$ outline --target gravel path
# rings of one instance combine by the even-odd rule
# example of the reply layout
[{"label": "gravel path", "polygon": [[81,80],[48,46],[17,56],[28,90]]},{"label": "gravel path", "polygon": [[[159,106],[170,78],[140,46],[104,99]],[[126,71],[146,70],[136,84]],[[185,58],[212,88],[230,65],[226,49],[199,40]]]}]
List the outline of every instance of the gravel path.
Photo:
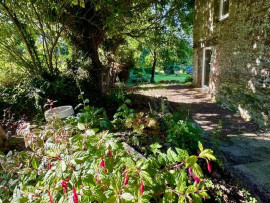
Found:
[{"label": "gravel path", "polygon": [[[168,101],[174,110],[181,112],[186,115],[190,115],[193,119],[203,127],[205,131],[211,132],[219,126],[220,121],[222,121],[222,130],[221,135],[225,135],[238,133],[253,132],[259,130],[258,126],[250,122],[245,121],[233,112],[227,109],[223,108],[212,101],[209,95],[205,91],[200,88],[193,88],[182,85],[165,85],[161,88],[156,86],[147,85],[145,86],[141,86],[138,92],[138,94],[146,96],[155,97],[167,97]],[[153,87],[153,89],[150,88]]]},{"label": "gravel path", "polygon": [[[246,188],[249,188],[256,197],[262,202],[270,202],[270,132],[264,132],[254,123],[245,121],[235,113],[216,104],[204,90],[200,88],[193,88],[182,85],[163,85],[159,86],[155,85],[146,85],[139,87],[132,101],[135,101],[137,105],[141,105],[147,108],[147,102],[155,100],[159,100],[158,98],[162,97],[167,99],[174,112],[181,112],[183,115],[188,116],[201,125],[201,126],[206,132],[204,137],[206,142],[210,145],[218,147],[218,150],[225,167],[231,174],[234,178],[238,178],[244,183]],[[213,133],[225,139],[221,139],[218,146],[213,142],[209,135],[213,134]],[[221,132],[217,133],[217,129],[222,121],[222,127]]]}]

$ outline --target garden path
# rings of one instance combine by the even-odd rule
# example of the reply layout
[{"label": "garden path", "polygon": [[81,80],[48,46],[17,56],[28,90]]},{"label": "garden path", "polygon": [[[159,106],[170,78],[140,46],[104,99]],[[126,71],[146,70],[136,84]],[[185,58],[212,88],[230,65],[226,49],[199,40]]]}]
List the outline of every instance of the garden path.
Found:
[{"label": "garden path", "polygon": [[[185,115],[189,116],[204,129],[205,133],[203,135],[206,144],[217,147],[223,161],[226,169],[229,170],[233,177],[240,178],[251,191],[264,202],[270,202],[270,132],[264,132],[256,125],[250,122],[244,121],[238,114],[220,106],[211,100],[210,96],[202,88],[193,88],[182,85],[163,85],[159,86],[155,85],[145,85],[139,87],[137,94],[153,98],[157,98],[166,97],[174,112],[178,111]],[[221,140],[218,141],[218,145],[215,144],[211,138],[213,135],[220,136]],[[220,121],[222,121],[222,128],[221,133],[217,131]]]}]

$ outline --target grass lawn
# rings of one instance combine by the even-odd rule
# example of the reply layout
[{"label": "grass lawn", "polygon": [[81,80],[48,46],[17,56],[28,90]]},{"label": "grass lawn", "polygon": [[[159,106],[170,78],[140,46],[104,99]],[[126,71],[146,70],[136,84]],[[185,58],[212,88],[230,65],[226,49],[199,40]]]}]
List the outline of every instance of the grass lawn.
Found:
[{"label": "grass lawn", "polygon": [[[167,81],[173,80],[177,80],[181,83],[185,83],[187,78],[187,76],[188,78],[190,74],[182,73],[178,75],[173,74],[169,75],[167,75],[163,73],[158,73],[160,74],[155,74],[155,82],[158,82],[162,80],[169,80]],[[150,73],[149,76],[150,77],[151,77]]]}]

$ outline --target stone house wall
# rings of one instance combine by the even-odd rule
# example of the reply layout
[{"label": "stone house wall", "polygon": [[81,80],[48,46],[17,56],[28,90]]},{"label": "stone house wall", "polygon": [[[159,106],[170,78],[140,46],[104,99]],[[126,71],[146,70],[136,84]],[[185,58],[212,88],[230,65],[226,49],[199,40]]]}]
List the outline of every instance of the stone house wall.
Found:
[{"label": "stone house wall", "polygon": [[270,0],[230,0],[229,15],[226,19],[219,20],[220,4],[220,0],[195,0],[194,27],[194,55],[193,59],[194,63],[193,82],[195,86],[200,87],[201,85],[203,57],[203,48],[208,47],[212,48],[210,79],[209,90],[213,98],[239,110],[243,118],[247,120],[253,120],[261,126],[270,126],[270,31]]}]

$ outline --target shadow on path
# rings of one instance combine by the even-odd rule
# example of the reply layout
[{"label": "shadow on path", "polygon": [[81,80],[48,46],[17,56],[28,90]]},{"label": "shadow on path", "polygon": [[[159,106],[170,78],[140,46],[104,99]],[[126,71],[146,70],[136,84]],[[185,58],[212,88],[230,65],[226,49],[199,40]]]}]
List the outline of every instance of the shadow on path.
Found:
[{"label": "shadow on path", "polygon": [[137,93],[132,95],[132,100],[139,109],[143,111],[149,111],[149,104],[156,109],[160,109],[159,108],[161,98],[166,98],[173,112],[180,112],[185,117],[191,118],[201,126],[206,132],[203,136],[208,144],[213,147],[217,145],[210,140],[210,136],[218,127],[221,120],[222,124],[222,130],[220,134],[227,141],[220,141],[220,146],[218,146],[218,151],[222,156],[222,160],[226,169],[230,172],[233,177],[240,178],[247,188],[249,188],[253,193],[258,198],[263,202],[270,202],[270,133],[261,131],[257,125],[251,122],[244,121],[244,120],[233,112],[227,109],[224,109],[212,101],[209,95],[204,92],[201,88],[193,88],[182,85],[167,85],[166,87],[152,89],[147,87],[139,88]]},{"label": "shadow on path", "polygon": [[[150,97],[153,98],[166,97],[171,107],[175,110],[182,113],[187,116],[187,115],[191,116],[194,120],[202,126],[204,130],[210,132],[219,126],[219,122],[222,121],[222,130],[221,135],[249,132],[256,132],[259,128],[256,124],[249,122],[244,121],[241,117],[237,117],[234,112],[227,109],[224,109],[217,105],[216,103],[212,102],[210,96],[204,92],[201,88],[193,88],[182,85],[169,85],[159,89],[148,89],[148,87],[144,87],[138,90],[138,97],[146,96],[145,101],[148,101]],[[141,98],[140,100],[142,101],[145,99]]]}]

